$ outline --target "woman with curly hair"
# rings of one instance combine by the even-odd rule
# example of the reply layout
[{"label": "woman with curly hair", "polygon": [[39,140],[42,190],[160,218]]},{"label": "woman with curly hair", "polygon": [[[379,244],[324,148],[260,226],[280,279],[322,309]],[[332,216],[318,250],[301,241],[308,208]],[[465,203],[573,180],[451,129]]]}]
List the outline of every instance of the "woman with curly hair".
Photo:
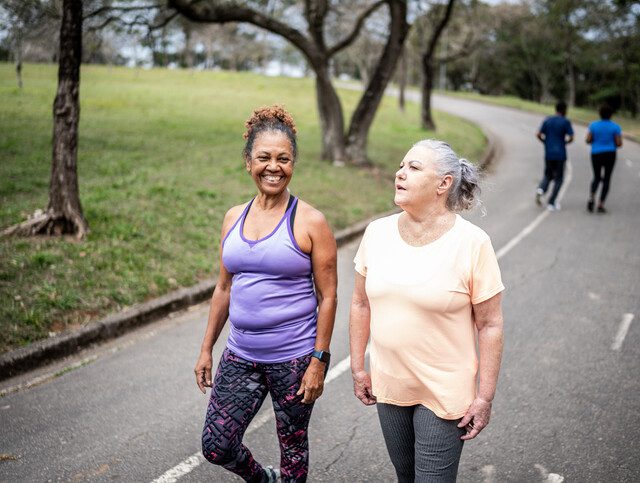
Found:
[{"label": "woman with curly hair", "polygon": [[[307,430],[314,402],[321,394],[330,356],[329,349],[336,308],[336,243],[329,226],[321,212],[289,193],[287,187],[293,175],[297,156],[296,129],[291,115],[279,105],[256,109],[246,123],[244,157],[246,169],[253,179],[259,192],[250,202],[230,208],[222,222],[220,274],[211,302],[208,322],[195,372],[197,385],[204,394],[206,386],[212,388],[202,437],[203,453],[208,461],[221,466],[250,482],[286,481],[305,482],[307,477],[309,456]],[[260,408],[268,393],[272,399],[281,453],[280,468],[262,467],[242,441],[246,429]],[[231,326],[228,339],[215,376],[212,381],[212,350],[228,317]]]}]

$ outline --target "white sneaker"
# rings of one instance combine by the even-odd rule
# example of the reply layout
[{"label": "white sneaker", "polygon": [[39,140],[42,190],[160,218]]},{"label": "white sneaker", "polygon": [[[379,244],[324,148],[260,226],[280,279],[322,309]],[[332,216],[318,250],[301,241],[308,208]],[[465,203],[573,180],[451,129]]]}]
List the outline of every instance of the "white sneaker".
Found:
[{"label": "white sneaker", "polygon": [[544,194],[543,190],[541,188],[537,188],[536,192],[535,199],[536,204],[540,206],[542,204],[541,202],[541,198]]},{"label": "white sneaker", "polygon": [[547,206],[547,210],[552,212],[556,211],[560,211],[561,208],[559,203],[556,202],[555,204],[548,204]]}]

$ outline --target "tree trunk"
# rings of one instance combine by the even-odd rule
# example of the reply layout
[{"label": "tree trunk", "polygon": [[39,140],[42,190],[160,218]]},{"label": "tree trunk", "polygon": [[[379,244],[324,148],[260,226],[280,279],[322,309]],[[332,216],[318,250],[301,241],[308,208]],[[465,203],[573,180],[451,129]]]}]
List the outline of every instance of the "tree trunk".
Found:
[{"label": "tree trunk", "polygon": [[531,73],[536,76],[540,85],[540,91],[539,102],[542,104],[547,104],[552,102],[552,96],[550,90],[550,82],[548,70],[547,72],[542,69],[539,70],[535,70]]},{"label": "tree trunk", "polygon": [[82,47],[82,0],[64,0],[62,21],[60,35],[60,50],[57,94],[54,101],[53,112],[54,117],[52,167],[49,200],[46,216],[50,219],[40,227],[40,233],[52,235],[73,234],[81,240],[88,231],[88,225],[84,217],[80,202],[77,175],[77,156],[78,128],[80,111],[79,98],[81,53]]},{"label": "tree trunk", "polygon": [[435,131],[436,126],[432,116],[431,107],[431,96],[433,88],[433,83],[434,67],[432,61],[430,60],[427,62],[423,62],[422,94],[421,111],[421,124],[422,128]]},{"label": "tree trunk", "polygon": [[185,37],[185,46],[183,52],[183,61],[184,67],[189,69],[193,68],[194,64],[194,59],[192,41],[192,32],[193,28],[189,23],[185,22],[183,26],[183,30]]},{"label": "tree trunk", "polygon": [[431,95],[433,88],[434,64],[434,57],[438,41],[448,22],[452,13],[455,0],[449,0],[446,6],[445,13],[435,27],[428,44],[427,48],[422,57],[422,74],[423,72],[422,88],[421,124],[423,128],[434,131],[436,127],[432,117],[431,108]]},{"label": "tree trunk", "polygon": [[569,59],[567,65],[567,72],[566,79],[568,87],[568,96],[567,103],[570,108],[575,106],[576,93],[575,76],[575,69],[573,64],[572,59]]},{"label": "tree trunk", "polygon": [[321,127],[322,137],[322,151],[321,155],[322,159],[331,160],[337,164],[341,164],[346,161],[343,113],[340,101],[330,79],[328,62],[324,62],[324,65],[317,65],[313,68],[316,74],[316,96]]},{"label": "tree trunk", "polygon": [[4,230],[1,235],[20,235],[24,236],[73,234],[80,240],[88,233],[88,225],[82,211],[79,195],[77,175],[77,143],[78,139],[80,68],[82,49],[82,23],[83,19],[82,0],[63,0],[59,52],[58,88],[53,107],[53,137],[52,166],[48,206],[45,213],[38,209],[27,221]]},{"label": "tree trunk", "polygon": [[566,75],[566,79],[568,90],[568,97],[567,101],[568,107],[574,107],[575,105],[576,92],[575,73],[575,66],[573,58],[572,36],[571,27],[569,27],[569,22],[568,19],[565,20],[568,30],[565,34],[567,38],[565,46]]},{"label": "tree trunk", "polygon": [[16,64],[16,70],[17,84],[19,89],[22,89],[23,85],[22,74],[22,62],[21,57],[18,57]]},{"label": "tree trunk", "polygon": [[368,133],[385,90],[395,70],[396,65],[404,44],[405,39],[410,27],[407,21],[407,5],[405,0],[390,0],[388,4],[391,16],[389,34],[385,47],[369,83],[358,104],[351,119],[347,139],[346,151],[349,161],[358,165],[368,165],[367,151]]},{"label": "tree trunk", "polygon": [[398,81],[399,93],[398,97],[399,107],[401,111],[405,112],[405,94],[407,79],[407,63],[406,59],[407,53],[405,48],[403,48],[401,54],[399,61],[400,63],[398,69]]},{"label": "tree trunk", "polygon": [[16,73],[16,77],[18,88],[22,89],[23,85],[22,74],[22,36],[19,32],[16,39],[16,49],[15,53],[16,67],[15,65]]},{"label": "tree trunk", "polygon": [[363,86],[367,86],[369,84],[370,80],[369,72],[367,63],[364,57],[358,57],[355,62],[358,68],[359,73],[361,81]]}]

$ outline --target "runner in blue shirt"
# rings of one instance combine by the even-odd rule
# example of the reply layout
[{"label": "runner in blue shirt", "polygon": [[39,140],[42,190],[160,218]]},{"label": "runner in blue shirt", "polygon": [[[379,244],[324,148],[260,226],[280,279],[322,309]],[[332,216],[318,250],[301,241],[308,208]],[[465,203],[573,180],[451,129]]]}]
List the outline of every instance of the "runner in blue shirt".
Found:
[{"label": "runner in blue shirt", "polygon": [[565,102],[559,101],[556,105],[556,114],[545,119],[537,134],[538,139],[544,143],[545,149],[545,166],[544,175],[536,191],[536,204],[541,205],[541,198],[547,191],[551,181],[554,181],[554,186],[551,194],[547,201],[547,209],[550,211],[556,211],[560,209],[560,205],[556,200],[563,182],[564,170],[567,157],[565,145],[572,142],[574,133],[570,121],[566,118],[567,106]]},{"label": "runner in blue shirt", "polygon": [[605,213],[606,211],[604,204],[609,189],[609,185],[615,162],[617,148],[622,146],[622,132],[620,126],[610,120],[614,110],[609,106],[605,104],[600,108],[599,112],[601,119],[600,121],[595,121],[589,125],[586,142],[591,144],[591,158],[594,177],[590,187],[590,196],[587,205],[588,212],[594,212],[595,197],[599,184],[602,183],[602,188],[600,194],[600,198],[597,209],[598,213]]}]

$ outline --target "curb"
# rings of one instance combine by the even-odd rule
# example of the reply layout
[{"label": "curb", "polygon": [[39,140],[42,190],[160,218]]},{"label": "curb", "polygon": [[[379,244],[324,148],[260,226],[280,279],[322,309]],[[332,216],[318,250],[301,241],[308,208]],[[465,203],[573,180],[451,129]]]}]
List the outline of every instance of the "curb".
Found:
[{"label": "curb", "polygon": [[[129,331],[157,320],[171,312],[202,302],[210,297],[216,285],[217,278],[209,278],[191,287],[183,288],[160,297],[134,306],[91,323],[75,331],[66,332],[51,338],[35,342],[27,346],[0,355],[0,381],[18,375],[74,353],[90,345],[117,337]],[[359,222],[334,234],[338,247],[343,245],[362,234],[369,223],[376,219],[399,212],[394,209]],[[496,154],[497,140],[493,134],[483,130],[488,142],[479,163],[482,171],[486,170]]]}]

